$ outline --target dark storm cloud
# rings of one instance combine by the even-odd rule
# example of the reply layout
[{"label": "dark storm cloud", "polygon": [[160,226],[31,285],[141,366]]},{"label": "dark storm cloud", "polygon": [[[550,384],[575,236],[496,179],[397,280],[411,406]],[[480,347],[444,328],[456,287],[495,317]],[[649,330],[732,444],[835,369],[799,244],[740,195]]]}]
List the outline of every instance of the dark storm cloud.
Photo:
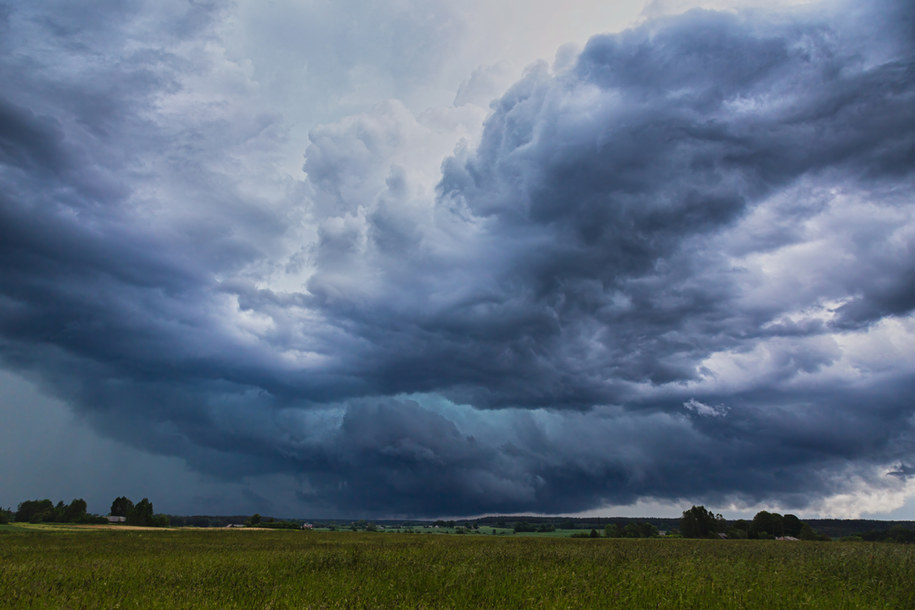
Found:
[{"label": "dark storm cloud", "polygon": [[[480,405],[582,406],[619,399],[619,381],[661,383],[696,379],[696,363],[711,352],[735,347],[792,308],[787,302],[752,309],[735,303],[747,278],[728,256],[708,244],[724,231],[739,232],[740,219],[801,179],[846,187],[910,183],[910,172],[898,173],[912,155],[912,64],[895,57],[875,66],[859,66],[861,49],[843,49],[826,27],[756,25],[734,16],[702,11],[619,35],[593,38],[571,71],[554,77],[538,67],[495,104],[479,148],[467,157],[446,160],[439,207],[474,218],[481,229],[472,235],[480,255],[478,277],[467,278],[446,268],[439,271],[457,283],[471,281],[460,299],[436,310],[400,300],[423,297],[445,281],[420,276],[403,295],[387,292],[344,314],[349,323],[366,325],[359,335],[374,333],[366,356],[388,363],[378,370],[387,391],[421,390],[404,370],[419,370],[442,390],[453,384],[453,397]],[[893,249],[881,256],[864,243],[846,246],[858,260],[845,271],[862,276],[817,298],[848,298],[834,324],[865,323],[909,312],[912,261]],[[379,243],[394,236],[371,217],[365,244],[359,223],[350,216],[346,229],[319,246],[319,268],[309,287],[320,301],[326,293],[322,255],[340,265],[342,243],[373,273],[386,277],[400,272],[400,263]],[[796,215],[816,215],[816,203],[801,202]],[[804,236],[781,235],[782,244],[804,242]],[[538,384],[519,381],[534,376]]]},{"label": "dark storm cloud", "polygon": [[[909,8],[885,3],[866,14],[825,17],[720,14],[701,10],[592,39],[573,64],[557,73],[538,65],[494,103],[479,143],[444,160],[435,198],[424,196],[410,163],[422,163],[423,124],[397,103],[312,131],[304,184],[291,186],[281,202],[257,200],[245,184],[270,163],[252,156],[249,169],[235,162],[247,146],[263,146],[277,118],[212,106],[183,113],[182,80],[213,66],[175,49],[206,36],[215,10],[193,11],[156,25],[174,32],[164,44],[142,39],[142,10],[106,15],[95,36],[80,27],[93,17],[62,10],[52,18],[17,7],[5,14],[6,38],[0,76],[18,86],[0,93],[0,354],[5,364],[36,376],[103,433],[149,451],[182,457],[195,469],[228,480],[273,473],[299,476],[302,505],[336,514],[468,514],[489,511],[574,511],[647,499],[810,505],[885,466],[904,479],[912,460],[915,365],[911,351],[893,339],[912,336],[915,225],[911,198],[915,160],[915,80]],[[282,279],[282,269],[307,269],[306,286]],[[26,43],[37,32],[51,51]]]}]

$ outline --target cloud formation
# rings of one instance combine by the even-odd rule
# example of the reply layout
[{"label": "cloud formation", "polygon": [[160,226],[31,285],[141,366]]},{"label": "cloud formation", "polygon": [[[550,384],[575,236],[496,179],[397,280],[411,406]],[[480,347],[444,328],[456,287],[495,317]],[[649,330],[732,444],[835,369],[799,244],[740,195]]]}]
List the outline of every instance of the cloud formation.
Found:
[{"label": "cloud formation", "polygon": [[[23,5],[0,12],[0,78],[15,85],[0,95],[0,360],[66,401],[97,431],[153,453],[181,457],[193,470],[231,482],[279,475],[295,481],[300,505],[287,510],[346,515],[455,515],[488,512],[570,512],[647,500],[830,509],[825,500],[864,489],[899,491],[913,459],[915,372],[915,207],[915,53],[908,5],[881,1],[862,14],[828,6],[787,13],[693,11],[591,39],[579,54],[532,67],[487,110],[471,103],[471,81],[455,105],[415,113],[396,99],[311,130],[301,177],[276,172],[288,127],[279,114],[248,112],[264,100],[257,79],[208,45],[221,16],[215,7],[153,13],[138,4],[98,26],[120,35],[103,37],[72,26],[81,19],[64,11],[52,18]],[[202,72],[221,74],[216,91],[199,98],[193,80]],[[150,18],[164,19],[175,40],[143,39]],[[36,33],[49,41],[47,50],[25,43]]]}]

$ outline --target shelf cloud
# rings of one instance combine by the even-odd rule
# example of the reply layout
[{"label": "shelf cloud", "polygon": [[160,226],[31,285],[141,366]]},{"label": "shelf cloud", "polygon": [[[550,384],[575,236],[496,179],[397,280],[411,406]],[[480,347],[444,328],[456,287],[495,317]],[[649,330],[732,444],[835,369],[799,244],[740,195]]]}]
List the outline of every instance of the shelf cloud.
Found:
[{"label": "shelf cloud", "polygon": [[[285,514],[439,516],[505,512],[571,513],[645,501],[830,511],[829,498],[884,492],[903,503],[915,447],[915,55],[912,9],[907,2],[874,2],[863,8],[839,3],[766,10],[696,10],[649,19],[618,33],[594,35],[581,49],[563,48],[555,63],[536,62],[485,106],[477,102],[506,72],[494,65],[477,70],[452,104],[417,109],[395,95],[368,106],[340,96],[347,115],[332,117],[330,100],[306,102],[320,121],[303,134],[269,96],[283,85],[277,74],[255,70],[218,45],[232,19],[207,3],[157,11],[143,3],[76,11],[12,3],[0,12],[0,220],[0,364],[60,399],[97,433],[151,455],[172,456],[209,480],[245,485],[251,497],[269,496],[280,483],[296,500],[277,508]],[[460,31],[443,5],[422,19],[416,11],[374,17],[396,32],[422,31],[422,51],[369,39],[392,67],[381,90],[412,87],[446,57]],[[291,74],[336,91],[345,68],[333,63]],[[345,39],[335,61],[343,64],[356,40]],[[436,37],[424,29],[429,21],[449,25]],[[241,510],[224,498],[218,511]],[[853,514],[853,502],[832,511]]]}]

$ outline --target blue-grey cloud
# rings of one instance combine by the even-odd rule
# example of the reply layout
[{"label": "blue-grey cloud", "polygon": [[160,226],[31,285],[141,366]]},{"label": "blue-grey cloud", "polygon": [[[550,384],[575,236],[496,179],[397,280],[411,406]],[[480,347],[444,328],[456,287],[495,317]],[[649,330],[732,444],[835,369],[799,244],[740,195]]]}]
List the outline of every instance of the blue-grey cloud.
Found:
[{"label": "blue-grey cloud", "polygon": [[[893,476],[870,481],[875,486],[896,484],[912,462],[915,360],[908,346],[915,333],[913,174],[915,163],[915,46],[909,28],[913,11],[903,3],[879,2],[865,12],[689,13],[592,39],[576,58],[552,70],[537,63],[492,105],[481,134],[443,156],[441,130],[461,131],[479,115],[465,105],[417,116],[396,102],[312,130],[300,181],[284,181],[269,172],[283,117],[192,99],[187,80],[223,65],[205,49],[219,10],[201,6],[159,24],[172,38],[148,40],[139,34],[150,15],[138,5],[97,22],[106,37],[82,29],[85,15],[14,6],[2,13],[0,78],[16,85],[0,93],[0,353],[4,366],[28,372],[102,433],[150,452],[180,457],[201,474],[228,481],[278,475],[296,478],[301,507],[330,514],[470,514],[491,511],[565,512],[632,503],[643,498],[810,506],[883,468]],[[226,89],[258,101],[242,75]]]}]

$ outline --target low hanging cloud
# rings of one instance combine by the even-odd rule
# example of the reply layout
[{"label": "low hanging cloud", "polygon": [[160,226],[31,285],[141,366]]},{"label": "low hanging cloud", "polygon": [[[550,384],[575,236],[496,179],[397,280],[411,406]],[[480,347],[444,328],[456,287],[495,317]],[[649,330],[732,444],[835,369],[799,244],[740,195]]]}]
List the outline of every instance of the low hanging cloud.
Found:
[{"label": "low hanging cloud", "polygon": [[[591,39],[574,61],[534,65],[487,110],[469,103],[414,114],[398,101],[312,130],[300,182],[275,176],[272,146],[282,140],[280,116],[247,116],[259,93],[206,45],[185,47],[183,56],[134,49],[107,79],[88,61],[69,78],[27,69],[20,56],[4,53],[0,75],[21,85],[0,95],[0,359],[64,399],[100,432],[154,453],[178,456],[202,473],[234,482],[279,474],[295,478],[302,510],[344,515],[451,515],[517,511],[570,512],[651,500],[829,509],[824,499],[867,489],[898,491],[912,461],[915,381],[915,206],[915,48],[908,29],[914,12],[904,3],[880,2],[863,14],[836,10],[739,13],[695,11]],[[204,108],[182,94],[196,70],[225,67],[226,102]],[[196,41],[216,14],[192,13],[181,21]],[[48,27],[20,12],[4,14],[3,27]],[[110,41],[109,57],[125,56],[127,39]],[[129,86],[99,91],[98,80]]]}]

